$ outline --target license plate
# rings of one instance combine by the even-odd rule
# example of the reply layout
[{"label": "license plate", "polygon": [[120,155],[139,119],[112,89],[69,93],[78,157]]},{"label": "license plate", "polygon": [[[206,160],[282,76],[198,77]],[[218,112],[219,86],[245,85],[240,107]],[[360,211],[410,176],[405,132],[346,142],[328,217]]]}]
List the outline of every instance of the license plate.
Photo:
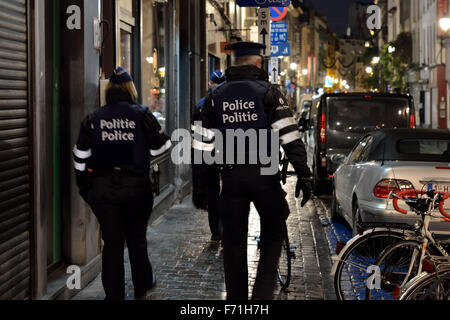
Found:
[{"label": "license plate", "polygon": [[450,192],[450,184],[434,184],[433,187],[433,189],[439,192],[443,192],[448,193]]}]

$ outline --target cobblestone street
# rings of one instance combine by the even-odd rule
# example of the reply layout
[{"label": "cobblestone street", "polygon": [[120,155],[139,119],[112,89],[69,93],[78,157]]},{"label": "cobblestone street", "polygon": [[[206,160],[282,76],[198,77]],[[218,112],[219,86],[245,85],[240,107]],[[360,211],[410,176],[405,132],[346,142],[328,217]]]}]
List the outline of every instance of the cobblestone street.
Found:
[{"label": "cobblestone street", "polygon": [[[190,198],[186,198],[182,203],[175,205],[148,228],[148,251],[159,283],[148,295],[148,299],[155,300],[222,300],[226,297],[223,271],[222,248],[218,245],[209,241],[210,234],[206,212],[193,209]],[[300,208],[300,200],[294,198],[295,178],[289,180],[285,188],[291,212],[288,222],[290,240],[297,245],[296,258],[293,262],[291,284],[288,291],[274,290],[274,300],[330,300],[335,299],[333,284],[330,274],[331,267],[330,252],[331,244],[327,237],[330,227],[329,220],[326,215],[326,208],[322,200],[316,198],[308,203],[305,208]],[[249,289],[250,294],[256,273],[259,254],[255,237],[259,235],[259,217],[252,207],[248,237]],[[74,297],[74,300],[89,300],[104,299],[104,295],[100,275],[96,279]],[[127,299],[133,299],[134,295],[128,253],[125,251],[126,271],[126,289]]]}]

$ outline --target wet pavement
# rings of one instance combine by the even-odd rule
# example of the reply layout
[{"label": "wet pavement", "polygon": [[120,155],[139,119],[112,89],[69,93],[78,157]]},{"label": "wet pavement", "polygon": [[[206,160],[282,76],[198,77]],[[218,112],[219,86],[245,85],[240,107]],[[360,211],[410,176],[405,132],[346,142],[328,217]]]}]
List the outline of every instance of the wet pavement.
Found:
[{"label": "wet pavement", "polygon": [[[224,300],[226,296],[223,269],[223,252],[219,244],[210,241],[210,233],[208,223],[207,212],[194,209],[189,197],[175,205],[148,227],[147,235],[149,256],[158,280],[157,286],[148,293],[148,300]],[[300,199],[294,199],[296,178],[291,178],[284,187],[288,194],[287,198],[291,211],[287,224],[291,243],[296,243],[296,258],[293,262],[291,284],[287,291],[282,291],[278,286],[274,293],[274,300],[336,300],[331,274],[331,254],[334,250],[335,242],[345,236],[345,232],[335,226],[328,217],[329,199],[326,197],[310,201],[304,208],[300,208]],[[259,218],[254,208],[252,208],[249,221],[248,246],[249,281],[249,295],[255,279],[259,254],[255,237],[259,235]],[[105,298],[100,276],[74,296],[73,300],[100,300]],[[127,251],[125,249],[126,299],[134,299],[134,294]]]}]

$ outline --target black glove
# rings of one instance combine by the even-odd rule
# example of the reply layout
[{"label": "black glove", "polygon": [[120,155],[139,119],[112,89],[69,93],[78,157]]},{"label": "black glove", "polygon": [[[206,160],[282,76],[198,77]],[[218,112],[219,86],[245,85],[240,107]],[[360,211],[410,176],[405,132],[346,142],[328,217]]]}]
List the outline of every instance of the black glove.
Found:
[{"label": "black glove", "polygon": [[196,208],[206,210],[208,209],[207,194],[202,192],[198,192],[194,191],[193,194],[193,203]]},{"label": "black glove", "polygon": [[304,192],[303,193],[303,196],[301,204],[301,208],[302,206],[303,208],[310,199],[312,194],[312,189],[311,182],[308,180],[304,178],[298,178],[298,179],[295,192],[295,196],[297,199],[300,195],[300,191]]}]

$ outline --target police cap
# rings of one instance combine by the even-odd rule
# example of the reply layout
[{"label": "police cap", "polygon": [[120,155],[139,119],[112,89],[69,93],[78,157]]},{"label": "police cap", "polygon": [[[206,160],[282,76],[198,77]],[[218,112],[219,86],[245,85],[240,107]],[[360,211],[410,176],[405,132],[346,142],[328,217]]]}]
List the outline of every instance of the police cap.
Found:
[{"label": "police cap", "polygon": [[124,67],[119,67],[115,69],[112,76],[111,75],[110,82],[111,82],[115,84],[120,84],[132,81],[134,80]]},{"label": "police cap", "polygon": [[266,48],[266,45],[260,43],[250,42],[242,41],[244,42],[236,42],[229,45],[229,49],[233,50],[234,52],[235,57],[247,56],[252,55],[261,55],[261,50]]}]

